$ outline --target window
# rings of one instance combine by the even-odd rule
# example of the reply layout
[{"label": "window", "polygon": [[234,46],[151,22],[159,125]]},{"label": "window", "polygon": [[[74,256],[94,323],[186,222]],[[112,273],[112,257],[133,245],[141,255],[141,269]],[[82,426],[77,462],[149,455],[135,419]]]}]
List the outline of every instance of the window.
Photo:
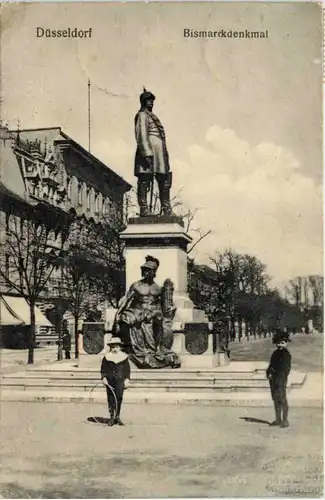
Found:
[{"label": "window", "polygon": [[99,213],[99,195],[97,192],[95,195],[95,213]]},{"label": "window", "polygon": [[108,199],[106,198],[107,199],[103,199],[103,205],[102,207],[103,215],[107,216],[109,214],[109,210]]},{"label": "window", "polygon": [[82,182],[78,182],[78,198],[77,200],[79,205],[82,205],[82,189],[83,187]]},{"label": "window", "polygon": [[71,200],[72,194],[72,179],[68,177],[67,180],[67,197],[70,201]]},{"label": "window", "polygon": [[6,213],[5,218],[5,223],[6,231],[8,232],[10,228],[10,214],[8,213]]},{"label": "window", "polygon": [[87,189],[86,198],[86,209],[89,210],[90,210],[90,204],[91,192],[91,188],[88,187]]}]

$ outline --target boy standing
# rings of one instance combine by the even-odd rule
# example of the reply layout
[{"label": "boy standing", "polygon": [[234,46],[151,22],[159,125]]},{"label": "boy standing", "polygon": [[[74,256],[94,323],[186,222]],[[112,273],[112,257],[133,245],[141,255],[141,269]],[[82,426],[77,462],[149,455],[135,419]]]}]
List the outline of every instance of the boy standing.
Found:
[{"label": "boy standing", "polygon": [[130,377],[130,366],[127,354],[121,350],[122,343],[120,339],[116,337],[112,337],[108,343],[110,350],[103,358],[101,366],[101,377],[106,387],[108,408],[109,409],[110,419],[108,423],[109,426],[118,425],[122,426],[124,425],[120,418],[120,414],[124,390],[128,388]]},{"label": "boy standing", "polygon": [[[269,366],[266,372],[267,377],[269,380],[272,398],[274,403],[276,419],[271,424],[272,426],[289,427],[288,418],[288,404],[286,394],[287,379],[291,369],[291,356],[287,348],[287,342],[290,340],[287,332],[282,331],[275,334],[273,341],[276,345],[277,349],[273,353],[271,357]],[[281,417],[281,411],[282,413],[282,420]]]}]

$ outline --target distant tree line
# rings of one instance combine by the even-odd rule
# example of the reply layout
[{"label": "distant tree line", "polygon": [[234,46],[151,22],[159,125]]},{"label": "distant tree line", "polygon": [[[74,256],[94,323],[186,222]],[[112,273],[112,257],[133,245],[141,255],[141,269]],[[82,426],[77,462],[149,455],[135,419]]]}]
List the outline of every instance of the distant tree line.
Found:
[{"label": "distant tree line", "polygon": [[211,266],[197,264],[193,259],[188,259],[188,276],[189,294],[196,307],[204,310],[211,321],[228,321],[231,336],[234,337],[237,328],[239,337],[245,335],[254,336],[273,331],[277,328],[286,328],[293,331],[299,331],[307,325],[308,320],[312,319],[315,328],[321,331],[323,327],[322,321],[323,299],[321,291],[324,278],[312,276],[307,279],[310,285],[309,302],[301,303],[301,295],[296,289],[301,280],[292,280],[287,287],[285,296],[281,295],[277,289],[270,286],[270,279],[265,266],[260,260],[247,254],[241,254],[229,249],[211,258]]}]

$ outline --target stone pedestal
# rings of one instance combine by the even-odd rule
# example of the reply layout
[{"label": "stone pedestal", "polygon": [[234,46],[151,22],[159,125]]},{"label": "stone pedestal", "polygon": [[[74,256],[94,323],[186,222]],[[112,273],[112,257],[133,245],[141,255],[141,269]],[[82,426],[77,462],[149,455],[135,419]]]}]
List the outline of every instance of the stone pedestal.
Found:
[{"label": "stone pedestal", "polygon": [[162,284],[166,278],[170,278],[174,285],[174,301],[177,311],[175,318],[176,322],[204,321],[206,318],[204,312],[195,308],[187,293],[187,246],[192,240],[190,236],[185,233],[181,219],[177,217],[153,217],[147,217],[130,219],[127,229],[121,233],[121,239],[125,241],[126,247],[125,251],[126,267],[126,285],[127,289],[136,281],[140,279],[140,267],[145,261],[146,255],[152,255],[160,261],[160,265],[158,269],[156,278],[158,283]]},{"label": "stone pedestal", "polygon": [[[162,285],[166,278],[171,279],[174,285],[174,303],[177,309],[173,324],[174,338],[173,350],[180,356],[183,368],[214,368],[222,364],[223,354],[213,352],[212,330],[205,340],[205,349],[199,354],[191,353],[186,346],[187,344],[185,328],[185,324],[198,324],[197,335],[201,335],[199,324],[205,324],[207,328],[211,327],[204,311],[197,309],[189,298],[187,290],[187,246],[192,240],[190,236],[186,234],[181,219],[177,217],[157,216],[130,219],[129,224],[125,231],[120,234],[121,238],[126,244],[125,254],[126,266],[126,286],[127,290],[135,281],[140,279],[140,269],[147,255],[152,255],[160,261],[156,277],[157,282]],[[195,335],[195,325],[192,329]]]}]

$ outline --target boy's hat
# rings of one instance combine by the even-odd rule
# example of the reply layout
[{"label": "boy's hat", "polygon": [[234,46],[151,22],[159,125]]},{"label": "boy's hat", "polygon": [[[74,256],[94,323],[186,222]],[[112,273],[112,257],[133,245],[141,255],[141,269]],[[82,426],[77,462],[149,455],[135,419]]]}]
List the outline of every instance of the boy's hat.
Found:
[{"label": "boy's hat", "polygon": [[273,338],[273,343],[275,343],[275,344],[282,341],[288,342],[292,342],[291,341],[289,337],[289,333],[286,331],[281,330],[276,332]]},{"label": "boy's hat", "polygon": [[123,343],[119,337],[112,337],[107,343],[107,345],[117,345],[115,344],[123,345]]}]

